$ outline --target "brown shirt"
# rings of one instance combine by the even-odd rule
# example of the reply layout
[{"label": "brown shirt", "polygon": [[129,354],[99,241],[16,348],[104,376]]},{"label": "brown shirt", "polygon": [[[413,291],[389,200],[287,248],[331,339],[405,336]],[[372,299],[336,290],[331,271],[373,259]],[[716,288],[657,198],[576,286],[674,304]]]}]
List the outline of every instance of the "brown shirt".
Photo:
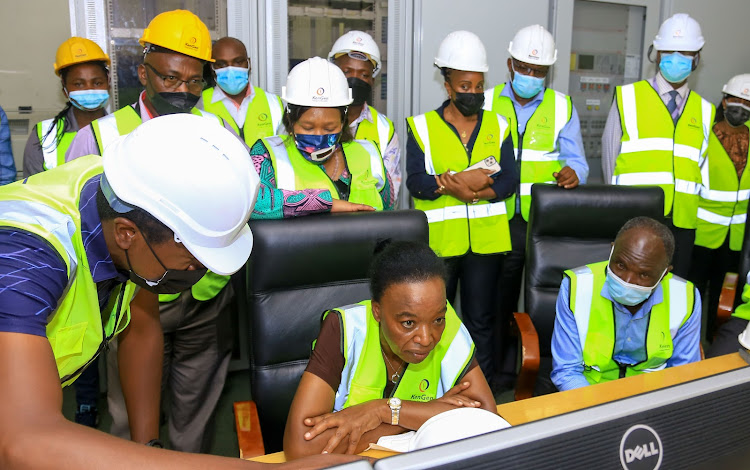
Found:
[{"label": "brown shirt", "polygon": [[[345,362],[343,354],[343,340],[339,318],[334,314],[329,314],[322,323],[320,332],[310,358],[306,371],[318,376],[331,386],[334,391],[338,391]],[[390,397],[395,386],[387,376],[383,397]],[[477,360],[474,356],[466,371],[466,373],[478,366]]]},{"label": "brown shirt", "polygon": [[744,125],[737,128],[737,132],[727,132],[724,127],[718,123],[713,126],[714,133],[732,161],[735,167],[737,174],[739,180],[741,178],[747,163],[749,138],[748,128]]}]

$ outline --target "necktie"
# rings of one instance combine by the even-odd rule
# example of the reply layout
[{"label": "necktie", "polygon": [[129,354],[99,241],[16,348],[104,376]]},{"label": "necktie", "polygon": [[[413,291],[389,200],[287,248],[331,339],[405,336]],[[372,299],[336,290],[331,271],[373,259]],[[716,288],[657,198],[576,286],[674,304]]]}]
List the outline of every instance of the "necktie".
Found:
[{"label": "necktie", "polygon": [[676,99],[679,93],[675,90],[669,91],[670,99],[667,104],[667,109],[671,116],[674,123],[677,119],[677,104]]}]

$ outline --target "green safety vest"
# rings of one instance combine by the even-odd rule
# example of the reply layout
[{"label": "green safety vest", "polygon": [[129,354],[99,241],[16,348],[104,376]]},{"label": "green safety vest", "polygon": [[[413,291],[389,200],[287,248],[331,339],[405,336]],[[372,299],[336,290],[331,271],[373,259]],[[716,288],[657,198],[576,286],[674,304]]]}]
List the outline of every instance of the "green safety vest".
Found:
[{"label": "green safety vest", "polygon": [[[60,126],[64,129],[66,126],[66,119],[64,116],[56,125],[53,118],[37,123],[36,128],[37,134],[43,154],[43,164],[44,170],[52,169],[65,163],[65,156],[66,152],[77,133],[76,131],[64,132],[61,140],[58,145],[54,145]],[[43,137],[49,133],[46,141],[46,144]]]},{"label": "green safety vest", "polygon": [[648,81],[644,80],[632,84],[616,87],[617,104],[620,115],[622,132],[621,149],[616,159],[612,184],[641,186],[656,185],[663,189],[665,196],[665,216],[672,214],[673,224],[677,227],[694,230],[697,225],[698,196],[701,184],[700,163],[707,153],[709,137],[715,113],[715,107],[691,90],[676,126],[660,96]]},{"label": "green safety vest", "polygon": [[[131,105],[127,105],[119,110],[92,122],[91,124],[101,155],[107,146],[119,137],[130,133],[142,123],[141,117]],[[224,276],[208,271],[204,277],[190,289],[195,300],[203,301],[212,299],[221,291],[230,280],[230,276]],[[216,120],[223,125],[221,118],[193,107],[190,113],[212,120]],[[178,298],[180,294],[163,294],[159,295],[160,302],[171,302]]]},{"label": "green safety vest", "polygon": [[[370,299],[359,303],[326,312],[324,318],[333,311],[337,314],[341,323],[343,355],[345,360],[339,387],[336,392],[334,411],[339,411],[345,408],[369,401],[383,398],[386,382],[386,368],[381,349],[379,333],[379,323],[373,318]],[[390,395],[405,400],[425,402],[441,397],[455,385],[464,375],[474,355],[475,347],[470,335],[452,308],[449,303],[445,318],[445,328],[439,342],[420,364],[409,364]]]},{"label": "green safety vest", "polygon": [[731,316],[750,321],[750,272],[749,272],[744,285],[741,297],[742,303],[734,311]]},{"label": "green safety vest", "polygon": [[383,154],[385,149],[390,142],[395,132],[393,123],[384,115],[380,113],[372,106],[368,106],[372,117],[372,121],[365,119],[359,123],[355,136],[357,140],[367,140],[376,144]]},{"label": "green safety vest", "polygon": [[[322,166],[312,163],[305,159],[290,136],[285,135],[265,138],[261,139],[269,153],[274,169],[277,188],[290,191],[316,188],[329,190],[333,198],[340,199],[340,195],[335,185],[325,172]],[[384,188],[386,179],[382,157],[376,146],[365,140],[355,140],[342,145],[347,166],[352,177],[350,187],[349,202],[369,205],[378,210],[383,210],[384,206],[379,192]]]},{"label": "green safety vest", "polygon": [[258,87],[253,88],[255,94],[247,109],[243,128],[239,127],[221,99],[213,103],[213,98],[215,87],[202,91],[203,109],[218,116],[231,125],[237,134],[242,137],[247,145],[251,146],[260,138],[275,135],[280,125],[283,112],[283,106],[279,97],[271,93],[266,92]]},{"label": "green safety vest", "polygon": [[68,284],[55,310],[49,315],[46,331],[56,362],[62,386],[70,385],[83,371],[107,346],[108,342],[128,325],[130,318],[129,306],[136,289],[136,285],[129,281],[112,292],[109,304],[104,310],[100,309],[96,285],[92,277],[81,234],[81,216],[79,210],[80,193],[88,180],[102,172],[101,158],[95,156],[85,156],[51,171],[42,172],[26,179],[0,188],[0,227],[21,229],[38,236],[48,242],[65,263],[67,268]]},{"label": "green safety vest", "polygon": [[[505,202],[480,201],[476,204],[468,204],[448,195],[442,195],[433,201],[414,198],[415,208],[425,212],[429,225],[429,245],[441,257],[461,256],[469,251],[479,254],[490,254],[506,252],[511,249],[509,230]],[[435,110],[425,114],[407,118],[407,122],[417,143],[424,153],[426,173],[430,175],[439,175],[449,170],[460,171],[491,156],[500,162],[500,151],[502,143],[509,134],[509,127],[504,117],[488,111],[483,111],[482,123],[470,156],[456,134]]]},{"label": "green safety vest", "polygon": [[[702,168],[702,176],[703,186],[700,191],[700,196],[697,214],[697,226],[695,240],[695,244],[704,247],[714,249],[722,245],[729,233],[729,246],[732,251],[741,251],[744,236],[748,198],[750,198],[750,171],[743,171],[742,177],[738,180],[736,169],[731,159],[715,134],[710,132],[707,161]],[[744,124],[750,128],[749,123]]]},{"label": "green safety vest", "polygon": [[[613,360],[615,340],[614,304],[600,294],[605,285],[607,261],[596,263],[565,271],[570,280],[570,308],[574,315],[581,349],[583,353],[584,375],[590,384],[614,380],[619,378],[619,365]],[[655,304],[651,310],[646,338],[646,346],[647,358],[644,362],[626,367],[626,376],[630,376],[662,369],[666,367],[666,361],[673,355],[673,340],[680,328],[691,316],[694,305],[694,285],[668,272],[660,284],[663,294],[662,302]]]},{"label": "green safety vest", "polygon": [[[524,220],[528,221],[531,197],[531,188],[534,183],[557,184],[553,174],[560,171],[565,165],[565,161],[559,158],[558,138],[561,131],[571,118],[573,109],[570,97],[547,87],[541,102],[527,122],[523,137],[523,142],[521,154],[520,179],[521,214]],[[485,92],[485,108],[505,117],[511,122],[511,132],[516,160],[519,160],[519,146],[518,123],[513,102],[509,97],[500,95],[506,84],[501,84]],[[510,220],[515,214],[516,194],[505,200]]]}]

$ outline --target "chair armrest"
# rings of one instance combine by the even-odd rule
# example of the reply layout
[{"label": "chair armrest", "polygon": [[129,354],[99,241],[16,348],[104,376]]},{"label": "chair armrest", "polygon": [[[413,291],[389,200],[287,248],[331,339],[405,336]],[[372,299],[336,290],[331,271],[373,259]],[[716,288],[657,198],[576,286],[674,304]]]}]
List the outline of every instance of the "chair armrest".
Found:
[{"label": "chair armrest", "polygon": [[540,355],[538,335],[536,330],[528,314],[523,312],[514,312],[513,316],[515,323],[521,342],[521,366],[516,385],[515,396],[515,400],[520,400],[532,397],[540,363]]},{"label": "chair armrest", "polygon": [[729,272],[725,276],[720,295],[717,312],[716,327],[717,331],[719,327],[729,319],[734,309],[734,304],[738,283],[738,274]]},{"label": "chair armrest", "polygon": [[252,401],[240,401],[233,404],[235,419],[236,430],[238,439],[239,455],[241,459],[247,459],[265,454],[265,452],[256,404]]}]

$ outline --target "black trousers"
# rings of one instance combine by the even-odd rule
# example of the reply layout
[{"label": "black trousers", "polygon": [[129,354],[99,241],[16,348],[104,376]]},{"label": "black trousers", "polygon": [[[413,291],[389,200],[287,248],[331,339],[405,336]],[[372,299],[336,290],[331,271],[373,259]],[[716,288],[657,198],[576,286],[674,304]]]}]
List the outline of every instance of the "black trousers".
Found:
[{"label": "black trousers", "polygon": [[512,387],[517,373],[518,339],[511,332],[511,321],[514,312],[518,310],[518,305],[521,288],[525,258],[527,223],[520,214],[516,214],[509,222],[509,226],[512,246],[512,251],[506,255],[502,271],[498,283],[498,304],[500,309],[495,328],[497,340],[493,352],[498,365],[493,378],[494,386],[499,389]]},{"label": "black trousers", "polygon": [[720,293],[724,277],[727,272],[737,272],[739,264],[740,253],[729,249],[729,236],[719,248],[711,249],[696,245],[693,250],[692,262],[688,279],[695,284],[701,296],[704,308],[706,322],[705,339],[711,343],[716,331],[716,319]]},{"label": "black trousers", "polygon": [[675,238],[675,252],[671,263],[673,267],[672,273],[685,279],[689,279],[691,265],[695,238],[695,229],[687,229],[675,227],[672,223],[672,219],[669,218],[666,225],[670,228]]},{"label": "black trousers", "polygon": [[497,314],[497,296],[496,287],[498,278],[501,272],[505,255],[479,255],[469,252],[464,256],[444,259],[448,275],[446,288],[448,301],[454,304],[458,285],[460,280],[460,295],[462,318],[464,324],[471,335],[476,347],[476,358],[484,374],[489,380],[494,372],[495,364],[493,357],[494,327]]}]

